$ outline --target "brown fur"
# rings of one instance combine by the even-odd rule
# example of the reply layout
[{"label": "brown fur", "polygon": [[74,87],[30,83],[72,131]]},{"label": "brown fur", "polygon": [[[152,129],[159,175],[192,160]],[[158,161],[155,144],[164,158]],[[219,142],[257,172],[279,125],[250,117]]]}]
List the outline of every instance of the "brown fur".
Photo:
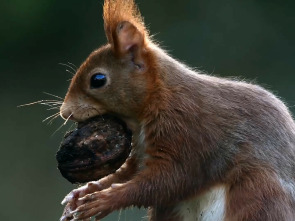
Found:
[{"label": "brown fur", "polygon": [[125,21],[127,21],[133,25],[134,25],[137,30],[139,30],[139,33],[142,33],[147,36],[146,29],[144,25],[143,18],[142,18],[138,9],[133,0],[105,0],[104,5],[103,13],[104,23],[105,32],[108,40],[114,49],[115,53],[119,52],[118,51],[118,44],[117,40],[118,36],[117,33],[121,23]]},{"label": "brown fur", "polygon": [[[114,114],[125,120],[133,132],[133,148],[131,156],[122,168],[115,173],[99,181],[100,189],[76,190],[80,197],[86,195],[77,211],[82,213],[75,216],[81,219],[97,215],[98,220],[115,210],[131,206],[150,207],[150,219],[163,221],[168,220],[185,220],[189,215],[180,215],[179,204],[196,199],[216,187],[225,187],[225,204],[224,219],[229,221],[252,220],[290,221],[295,219],[295,124],[286,106],[272,94],[258,86],[242,82],[213,77],[195,72],[173,59],[150,40],[140,15],[133,0],[106,0],[104,7],[104,19],[108,44],[93,52],[77,72],[72,81],[61,110],[61,115],[65,118],[81,121],[93,116],[106,113]],[[96,89],[89,88],[90,77],[97,72],[105,73],[110,83],[104,87]],[[77,208],[76,197],[68,201],[72,209]],[[202,220],[203,211],[193,220]],[[122,184],[110,187],[114,183]]]}]

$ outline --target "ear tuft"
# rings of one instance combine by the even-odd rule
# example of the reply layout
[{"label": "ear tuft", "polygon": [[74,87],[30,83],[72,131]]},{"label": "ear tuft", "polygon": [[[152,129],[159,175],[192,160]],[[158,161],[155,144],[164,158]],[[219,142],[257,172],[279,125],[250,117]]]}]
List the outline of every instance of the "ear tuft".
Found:
[{"label": "ear tuft", "polygon": [[117,48],[120,43],[116,41],[124,38],[123,36],[128,37],[123,41],[130,39],[131,36],[137,36],[134,32],[138,32],[138,37],[141,34],[143,42],[148,38],[148,34],[146,29],[144,25],[143,18],[142,18],[138,9],[134,1],[135,0],[104,0],[104,26],[106,35],[109,43],[111,44],[115,51],[119,48],[121,51],[121,46]]}]

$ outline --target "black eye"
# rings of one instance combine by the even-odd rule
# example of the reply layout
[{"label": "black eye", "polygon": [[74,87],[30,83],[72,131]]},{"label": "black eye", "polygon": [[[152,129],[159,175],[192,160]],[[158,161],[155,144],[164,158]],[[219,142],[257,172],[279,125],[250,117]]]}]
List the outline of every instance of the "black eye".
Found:
[{"label": "black eye", "polygon": [[99,88],[105,85],[107,80],[106,75],[105,75],[101,73],[98,73],[94,74],[91,78],[90,87],[93,88]]}]

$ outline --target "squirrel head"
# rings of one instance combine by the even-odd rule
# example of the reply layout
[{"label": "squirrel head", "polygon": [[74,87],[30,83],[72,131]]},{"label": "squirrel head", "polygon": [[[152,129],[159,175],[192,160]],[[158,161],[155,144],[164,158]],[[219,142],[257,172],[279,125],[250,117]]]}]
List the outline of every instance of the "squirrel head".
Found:
[{"label": "squirrel head", "polygon": [[151,92],[156,84],[156,63],[152,52],[149,46],[151,42],[142,18],[133,0],[105,0],[104,5],[104,27],[108,42],[107,44],[92,52],[86,60],[80,67],[72,80],[60,111],[61,116],[66,119],[72,119],[76,121],[83,121],[91,117],[108,113],[115,114],[124,117],[138,117],[140,114]]}]

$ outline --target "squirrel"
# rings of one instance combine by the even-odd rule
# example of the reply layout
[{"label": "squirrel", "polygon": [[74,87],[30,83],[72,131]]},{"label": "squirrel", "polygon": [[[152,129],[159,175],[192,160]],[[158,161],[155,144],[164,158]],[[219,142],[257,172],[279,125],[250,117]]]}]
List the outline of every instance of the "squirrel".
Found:
[{"label": "squirrel", "polygon": [[286,105],[270,92],[257,85],[241,81],[211,76],[193,70],[170,56],[152,40],[134,0],[105,0],[103,8],[104,26],[107,39],[107,44],[92,52],[78,70],[72,80],[59,113],[63,118],[80,122],[97,115],[112,114],[124,120],[133,133],[132,152],[120,169],[98,181],[93,181],[69,193],[62,202],[66,207],[61,220],[87,220],[94,216],[98,221],[113,211],[133,206],[148,208],[149,221],[189,221],[193,220],[206,221],[295,221],[295,124],[291,114]]}]

